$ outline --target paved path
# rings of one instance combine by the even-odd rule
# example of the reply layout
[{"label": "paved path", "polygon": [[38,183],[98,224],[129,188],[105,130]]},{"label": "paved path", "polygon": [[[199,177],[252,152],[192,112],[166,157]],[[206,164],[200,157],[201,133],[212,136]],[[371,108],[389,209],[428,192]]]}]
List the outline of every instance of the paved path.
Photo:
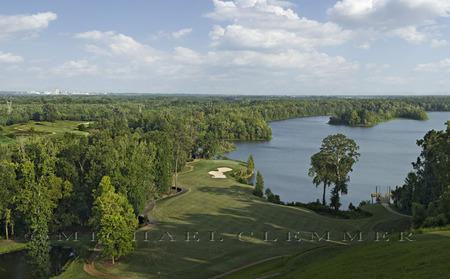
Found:
[{"label": "paved path", "polygon": [[[94,265],[95,260],[100,256],[101,252],[101,246],[97,243],[94,249],[93,253],[83,266],[84,271],[89,274],[93,276],[98,278],[115,279],[129,279],[129,277],[124,277],[111,275],[103,273],[97,270]],[[153,209],[155,205],[165,200],[179,196],[189,191],[190,190],[182,187],[176,187],[177,193],[173,195],[167,196],[157,200],[148,203],[143,212],[140,216],[148,218],[149,223],[148,225],[137,230],[137,232],[144,231],[148,230],[157,225],[158,220],[154,217],[147,214]],[[191,169],[180,173],[178,175],[183,173],[190,172],[194,170],[194,166],[189,165],[199,161],[199,158],[185,164]],[[171,189],[175,189],[174,185]]]},{"label": "paved path", "polygon": [[413,216],[403,214],[396,211],[389,206],[390,205],[386,203],[382,203],[383,206],[389,211],[394,214],[404,217],[411,217]]}]

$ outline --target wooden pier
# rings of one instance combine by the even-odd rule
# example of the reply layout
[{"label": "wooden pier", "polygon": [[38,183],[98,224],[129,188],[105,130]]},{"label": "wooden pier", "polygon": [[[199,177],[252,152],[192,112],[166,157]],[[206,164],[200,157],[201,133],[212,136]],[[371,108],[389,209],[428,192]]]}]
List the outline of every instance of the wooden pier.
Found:
[{"label": "wooden pier", "polygon": [[388,193],[384,194],[381,193],[380,186],[376,186],[376,191],[375,193],[371,193],[371,197],[372,199],[371,201],[373,205],[373,198],[375,198],[377,203],[383,203],[390,204],[390,201],[392,197],[391,191],[391,187],[389,185],[388,189]]}]

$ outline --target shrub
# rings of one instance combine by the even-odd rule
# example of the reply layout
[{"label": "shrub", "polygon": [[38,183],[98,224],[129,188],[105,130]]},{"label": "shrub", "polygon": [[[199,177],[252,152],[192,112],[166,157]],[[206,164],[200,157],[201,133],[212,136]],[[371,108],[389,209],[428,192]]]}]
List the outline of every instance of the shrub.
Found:
[{"label": "shrub", "polygon": [[86,131],[87,129],[87,127],[83,124],[79,124],[78,126],[78,130],[81,131]]}]

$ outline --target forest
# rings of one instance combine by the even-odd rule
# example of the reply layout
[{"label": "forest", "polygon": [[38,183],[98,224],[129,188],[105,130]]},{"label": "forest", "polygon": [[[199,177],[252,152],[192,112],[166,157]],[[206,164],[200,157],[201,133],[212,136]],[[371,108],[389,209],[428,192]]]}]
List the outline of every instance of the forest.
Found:
[{"label": "forest", "polygon": [[395,204],[398,209],[413,215],[413,222],[415,227],[427,227],[444,226],[450,222],[450,121],[447,121],[447,130],[439,131],[430,131],[425,135],[423,139],[417,140],[417,144],[422,150],[416,162],[412,162],[413,170],[407,175],[404,185],[393,192]]},{"label": "forest", "polygon": [[[269,140],[272,134],[268,122],[290,118],[323,115],[331,115],[330,123],[336,124],[368,126],[397,117],[427,120],[426,111],[450,111],[450,97],[343,98],[317,97],[294,98],[286,97],[178,96],[129,94],[125,95],[85,96],[50,96],[0,95],[0,220],[4,229],[0,233],[2,237],[22,236],[28,233],[88,230],[99,227],[102,198],[117,200],[127,209],[129,204],[134,217],[140,214],[147,203],[171,191],[173,173],[195,158],[213,158],[217,154],[232,147],[232,140]],[[448,214],[450,201],[448,157],[449,130],[438,132],[431,131],[419,144],[424,150],[407,179],[406,185],[395,191],[397,205],[406,211],[422,212],[422,222],[447,223],[450,218]],[[9,126],[33,121],[55,123],[63,120],[82,121],[77,130],[88,132],[86,137],[67,132],[62,136],[53,136],[31,129],[19,133],[5,132]]]}]

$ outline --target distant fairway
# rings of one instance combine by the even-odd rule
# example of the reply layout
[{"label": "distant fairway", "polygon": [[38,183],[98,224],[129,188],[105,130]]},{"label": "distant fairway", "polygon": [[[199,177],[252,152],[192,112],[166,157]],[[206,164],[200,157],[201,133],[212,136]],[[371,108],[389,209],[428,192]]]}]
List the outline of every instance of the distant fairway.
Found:
[{"label": "distant fairway", "polygon": [[39,135],[62,136],[67,132],[73,133],[78,136],[84,136],[88,135],[88,132],[78,131],[78,124],[86,124],[88,121],[78,121],[60,120],[53,122],[41,122],[31,121],[25,124],[17,124],[3,127],[3,131],[0,131],[0,142],[7,145],[12,143],[22,137],[26,140],[27,137],[32,133]]},{"label": "distant fairway", "polygon": [[[225,179],[214,179],[207,173],[221,167],[235,168],[244,168],[236,161],[202,160],[194,164],[195,170],[179,176],[178,182],[180,186],[192,189],[186,194],[160,203],[149,213],[158,219],[158,226],[148,231],[147,240],[142,232],[136,236],[139,248],[119,264],[113,267],[105,267],[97,263],[96,268],[105,273],[134,278],[156,278],[159,271],[163,278],[208,278],[228,271],[241,266],[274,256],[296,254],[311,248],[326,246],[347,246],[342,241],[343,231],[349,231],[352,235],[359,231],[363,231],[365,237],[372,239],[375,226],[389,228],[393,224],[402,224],[406,218],[394,215],[381,206],[375,205],[366,208],[374,213],[373,217],[355,220],[347,220],[328,218],[307,210],[282,206],[269,203],[252,195],[252,187],[237,183],[230,175]],[[332,242],[320,241],[311,242],[311,232],[315,232],[322,237],[326,230],[330,232]],[[296,242],[293,237],[299,231],[303,241]],[[287,241],[287,233],[291,233],[292,241]],[[190,241],[186,241],[186,232],[189,232]],[[241,231],[243,241],[239,241],[238,235]],[[264,241],[264,232],[267,232],[267,241]],[[214,241],[210,240],[213,231]]]}]

